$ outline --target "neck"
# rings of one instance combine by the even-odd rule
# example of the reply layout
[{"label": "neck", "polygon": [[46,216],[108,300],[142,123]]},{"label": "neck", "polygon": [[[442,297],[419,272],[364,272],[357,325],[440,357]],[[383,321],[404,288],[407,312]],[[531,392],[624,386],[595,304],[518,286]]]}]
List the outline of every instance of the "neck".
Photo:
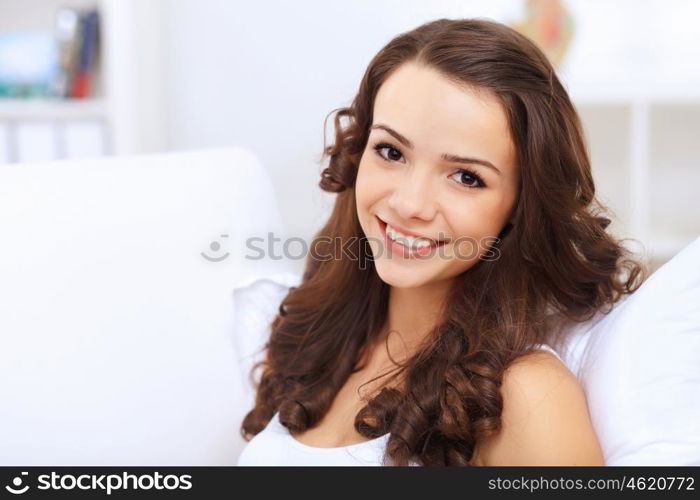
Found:
[{"label": "neck", "polygon": [[388,335],[388,343],[390,352],[404,359],[406,355],[412,354],[426,338],[430,332],[442,318],[442,311],[451,283],[450,279],[412,288],[403,288],[391,287],[389,297],[387,321],[383,333],[382,340]]}]

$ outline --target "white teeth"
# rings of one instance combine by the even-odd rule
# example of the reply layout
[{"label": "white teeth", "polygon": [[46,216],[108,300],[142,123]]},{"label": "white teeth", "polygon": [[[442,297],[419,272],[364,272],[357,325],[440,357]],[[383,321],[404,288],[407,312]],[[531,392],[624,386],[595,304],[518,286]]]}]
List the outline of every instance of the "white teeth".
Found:
[{"label": "white teeth", "polygon": [[418,238],[403,234],[389,225],[388,223],[386,226],[386,233],[389,238],[410,247],[415,248],[424,248],[435,244],[434,241],[423,238]]}]

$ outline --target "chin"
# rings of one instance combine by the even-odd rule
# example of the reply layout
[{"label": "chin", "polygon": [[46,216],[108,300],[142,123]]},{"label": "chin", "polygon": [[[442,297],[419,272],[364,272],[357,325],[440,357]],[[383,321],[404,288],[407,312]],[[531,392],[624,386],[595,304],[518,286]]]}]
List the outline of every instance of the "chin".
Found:
[{"label": "chin", "polygon": [[380,279],[388,285],[399,288],[415,288],[426,284],[431,281],[431,276],[428,276],[423,272],[406,268],[402,269],[390,263],[386,262],[375,261],[375,268]]}]

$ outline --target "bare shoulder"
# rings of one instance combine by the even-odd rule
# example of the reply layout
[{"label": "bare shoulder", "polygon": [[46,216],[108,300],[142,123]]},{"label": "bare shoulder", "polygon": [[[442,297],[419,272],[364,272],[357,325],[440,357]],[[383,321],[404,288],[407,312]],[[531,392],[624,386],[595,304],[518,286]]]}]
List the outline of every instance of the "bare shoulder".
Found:
[{"label": "bare shoulder", "polygon": [[520,358],[509,367],[504,374],[501,390],[503,397],[502,428],[500,432],[481,443],[477,443],[473,463],[477,465],[495,466],[508,465],[604,465],[602,450],[590,419],[584,391],[574,374],[552,353],[545,351],[536,351]]}]

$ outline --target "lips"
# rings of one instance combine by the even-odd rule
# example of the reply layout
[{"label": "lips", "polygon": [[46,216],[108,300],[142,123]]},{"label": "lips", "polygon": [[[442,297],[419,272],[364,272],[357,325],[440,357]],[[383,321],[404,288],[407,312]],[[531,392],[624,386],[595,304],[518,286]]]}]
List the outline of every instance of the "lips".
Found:
[{"label": "lips", "polygon": [[411,259],[417,257],[427,256],[436,249],[445,244],[448,241],[442,241],[438,243],[434,243],[425,247],[410,247],[403,244],[388,237],[386,230],[387,223],[378,217],[376,217],[378,223],[385,243],[391,250],[393,254],[403,255],[406,258]]},{"label": "lips", "polygon": [[[448,239],[443,240],[439,240],[422,235],[405,229],[401,227],[394,224],[389,224],[396,230],[406,235],[431,241],[433,244],[438,246],[445,243],[449,241]],[[387,222],[376,216],[377,219],[384,230],[386,229]]]}]

